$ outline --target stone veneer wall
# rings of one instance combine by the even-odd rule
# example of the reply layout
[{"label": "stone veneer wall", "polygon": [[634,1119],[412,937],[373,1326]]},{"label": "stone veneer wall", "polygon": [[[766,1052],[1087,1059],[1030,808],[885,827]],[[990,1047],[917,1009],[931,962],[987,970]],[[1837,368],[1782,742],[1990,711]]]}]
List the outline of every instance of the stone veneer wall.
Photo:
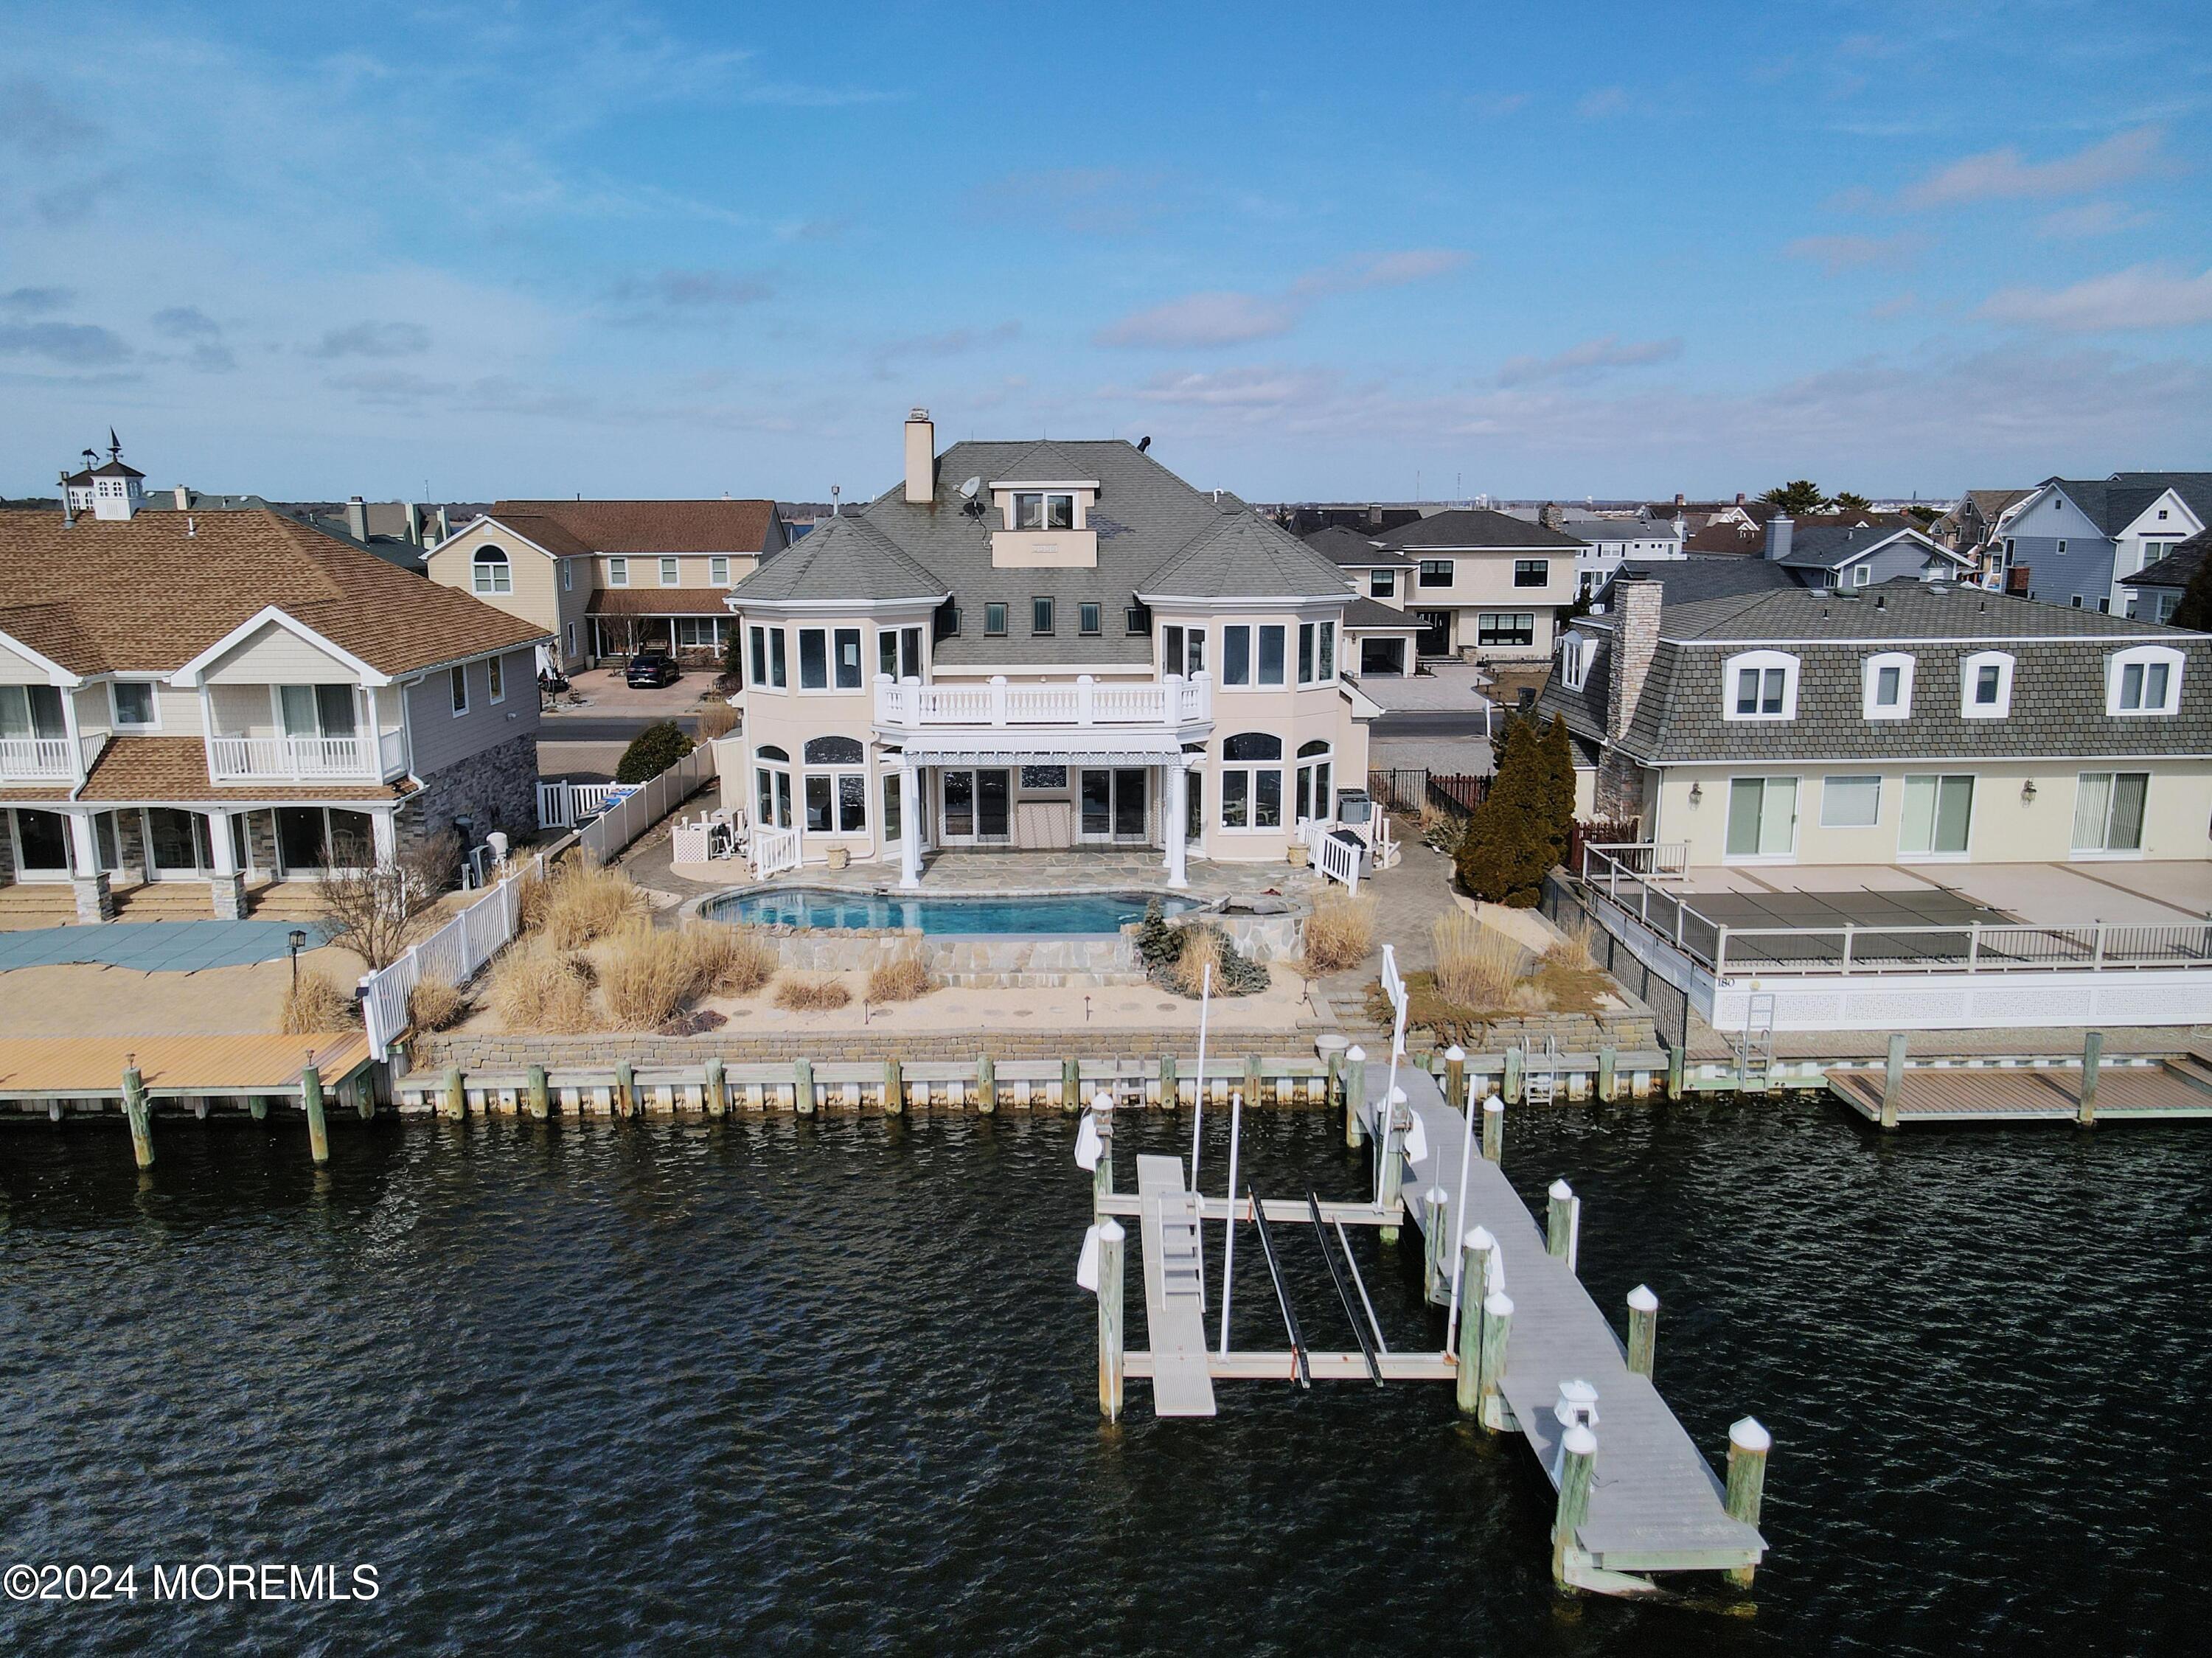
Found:
[{"label": "stone veneer wall", "polygon": [[8,832],[9,827],[4,821],[0,821],[0,885],[14,884],[15,872],[14,863],[13,833]]},{"label": "stone veneer wall", "polygon": [[537,827],[538,738],[533,732],[482,751],[423,779],[424,787],[400,804],[396,817],[396,844],[402,853],[415,850],[451,829],[457,817],[471,817],[478,836],[497,828],[517,838],[534,832]]}]

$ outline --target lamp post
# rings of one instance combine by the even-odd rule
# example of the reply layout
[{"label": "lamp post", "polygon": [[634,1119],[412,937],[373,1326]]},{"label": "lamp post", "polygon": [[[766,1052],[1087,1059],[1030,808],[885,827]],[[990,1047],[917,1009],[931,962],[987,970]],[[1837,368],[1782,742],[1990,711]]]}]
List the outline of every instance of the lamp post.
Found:
[{"label": "lamp post", "polygon": [[295,928],[289,933],[289,941],[291,967],[291,985],[294,996],[296,1000],[298,987],[298,967],[300,953],[306,944],[307,936],[304,929]]}]

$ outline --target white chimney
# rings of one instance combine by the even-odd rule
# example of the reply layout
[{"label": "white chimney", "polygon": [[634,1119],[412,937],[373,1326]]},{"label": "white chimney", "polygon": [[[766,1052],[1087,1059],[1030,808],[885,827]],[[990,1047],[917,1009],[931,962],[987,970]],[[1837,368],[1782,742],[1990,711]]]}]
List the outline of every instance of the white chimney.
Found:
[{"label": "white chimney", "polygon": [[1765,555],[1768,560],[1786,560],[1793,549],[1794,520],[1787,513],[1777,512],[1767,521]]},{"label": "white chimney", "polygon": [[349,498],[345,509],[345,519],[349,535],[357,541],[366,542],[368,538],[368,519],[364,498],[357,495]]},{"label": "white chimney", "polygon": [[910,505],[933,504],[935,494],[935,455],[933,423],[927,409],[912,409],[904,424],[904,499]]},{"label": "white chimney", "polygon": [[175,509],[180,511],[188,510],[191,505],[189,487],[181,484],[174,486],[173,494]]}]

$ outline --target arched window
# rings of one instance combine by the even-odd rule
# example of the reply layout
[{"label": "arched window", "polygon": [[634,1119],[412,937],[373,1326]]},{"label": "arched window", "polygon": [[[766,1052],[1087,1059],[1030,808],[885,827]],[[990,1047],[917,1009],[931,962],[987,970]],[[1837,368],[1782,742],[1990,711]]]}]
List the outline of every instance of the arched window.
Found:
[{"label": "arched window", "polygon": [[1282,826],[1283,776],[1279,763],[1283,750],[1279,738],[1263,732],[1243,732],[1228,738],[1224,743],[1224,762],[1221,771],[1221,824],[1225,830],[1276,829]]},{"label": "arched window", "polygon": [[1295,771],[1294,822],[1310,818],[1326,820],[1333,817],[1333,750],[1328,741],[1316,738],[1301,744],[1297,750],[1297,762]]},{"label": "arched window", "polygon": [[824,737],[808,740],[804,746],[804,760],[807,765],[860,765],[863,759],[862,746],[857,740],[843,737]]},{"label": "arched window", "polygon": [[769,744],[760,747],[757,751],[757,757],[763,761],[788,764],[790,757],[786,750],[779,746]]},{"label": "arched window", "polygon": [[496,545],[486,545],[477,550],[473,556],[472,575],[474,591],[480,594],[505,594],[512,592],[512,571],[507,553]]}]

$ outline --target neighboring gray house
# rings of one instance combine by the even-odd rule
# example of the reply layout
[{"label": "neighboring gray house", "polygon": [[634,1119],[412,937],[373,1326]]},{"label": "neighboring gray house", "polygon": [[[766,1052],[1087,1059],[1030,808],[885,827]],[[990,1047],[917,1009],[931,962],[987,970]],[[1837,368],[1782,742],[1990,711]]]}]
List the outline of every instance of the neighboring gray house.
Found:
[{"label": "neighboring gray house", "polygon": [[1930,580],[1964,579],[1976,573],[1973,559],[1941,546],[1917,529],[1881,525],[1814,525],[1800,529],[1788,514],[1777,513],[1768,519],[1763,557],[1804,575],[1804,586],[1831,588],[1862,588],[1900,578]]},{"label": "neighboring gray house", "polygon": [[2127,614],[2163,623],[2170,623],[2183,595],[2212,549],[2212,531],[2200,531],[2179,544],[2170,554],[2131,576],[2121,580],[2132,592]]},{"label": "neighboring gray house", "polygon": [[2212,525],[2212,472],[2120,471],[2101,480],[2048,479],[2014,510],[2002,533],[2008,587],[2045,602],[2124,613],[2133,594],[2124,580],[2167,556],[2182,541]]}]

